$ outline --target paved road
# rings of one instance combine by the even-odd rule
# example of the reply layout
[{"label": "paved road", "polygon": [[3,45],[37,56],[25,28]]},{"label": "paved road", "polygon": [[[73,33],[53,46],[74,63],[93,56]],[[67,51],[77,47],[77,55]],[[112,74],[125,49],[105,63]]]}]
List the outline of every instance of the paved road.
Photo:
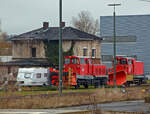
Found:
[{"label": "paved road", "polygon": [[16,110],[18,109],[10,110],[2,110],[1,108],[0,113],[1,114],[57,114],[65,112],[73,112],[77,111],[93,109],[94,108],[95,110],[95,108],[104,110],[109,111],[117,111],[134,112],[146,112],[150,111],[150,104],[145,104],[143,100],[139,100],[135,101],[129,101],[117,102],[109,103],[94,105],[88,105],[72,107],[63,108],[51,109],[38,109],[36,110],[32,109],[26,110],[28,109]]},{"label": "paved road", "polygon": [[66,109],[68,110],[62,109],[8,109],[10,110],[4,109],[5,110],[0,109],[0,114],[58,114],[67,112],[71,112],[82,111],[80,110],[70,110]]},{"label": "paved road", "polygon": [[144,100],[139,100],[135,101],[127,101],[117,102],[109,103],[94,105],[88,105],[77,107],[72,107],[64,108],[66,111],[66,109],[71,110],[86,110],[96,108],[96,109],[100,109],[108,111],[116,111],[131,112],[146,112],[150,111],[150,104],[144,103]]}]

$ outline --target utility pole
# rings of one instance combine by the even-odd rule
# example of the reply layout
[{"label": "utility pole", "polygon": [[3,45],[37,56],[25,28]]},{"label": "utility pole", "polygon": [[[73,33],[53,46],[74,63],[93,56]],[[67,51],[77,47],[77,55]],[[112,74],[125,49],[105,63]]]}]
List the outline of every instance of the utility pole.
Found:
[{"label": "utility pole", "polygon": [[113,24],[114,28],[113,33],[113,37],[114,41],[113,39],[114,44],[113,42],[114,46],[113,44],[114,52],[114,65],[113,63],[114,69],[114,87],[116,88],[117,87],[116,82],[116,19],[115,10],[115,6],[119,6],[122,4],[108,4],[108,6],[113,6],[114,7],[113,18]]},{"label": "utility pole", "polygon": [[0,21],[0,34],[2,31],[2,27],[1,18]]},{"label": "utility pole", "polygon": [[59,0],[59,96],[63,95],[62,94],[62,0]]}]

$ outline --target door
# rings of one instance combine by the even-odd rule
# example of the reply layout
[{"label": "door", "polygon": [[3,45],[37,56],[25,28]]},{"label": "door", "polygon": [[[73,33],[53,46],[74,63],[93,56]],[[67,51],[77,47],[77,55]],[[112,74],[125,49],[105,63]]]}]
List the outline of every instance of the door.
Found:
[{"label": "door", "polygon": [[88,66],[87,65],[87,60],[84,58],[80,58],[80,67],[81,65],[80,70],[80,75],[87,75]]}]

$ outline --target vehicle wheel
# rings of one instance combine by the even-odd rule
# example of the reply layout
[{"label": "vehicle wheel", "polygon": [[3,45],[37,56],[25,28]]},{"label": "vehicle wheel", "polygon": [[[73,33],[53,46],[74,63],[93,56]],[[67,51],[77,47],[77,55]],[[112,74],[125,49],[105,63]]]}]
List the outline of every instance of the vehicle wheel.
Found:
[{"label": "vehicle wheel", "polygon": [[46,85],[44,82],[43,86],[45,87]]},{"label": "vehicle wheel", "polygon": [[87,88],[88,88],[88,84],[84,84],[84,87]]},{"label": "vehicle wheel", "polygon": [[138,85],[141,85],[142,84],[142,80],[139,80],[138,83]]},{"label": "vehicle wheel", "polygon": [[130,83],[128,82],[127,81],[124,85],[126,86],[124,87],[130,87]]},{"label": "vehicle wheel", "polygon": [[77,89],[81,86],[79,85],[76,85],[74,86],[76,90]]},{"label": "vehicle wheel", "polygon": [[97,88],[98,88],[98,83],[94,83],[94,87]]}]

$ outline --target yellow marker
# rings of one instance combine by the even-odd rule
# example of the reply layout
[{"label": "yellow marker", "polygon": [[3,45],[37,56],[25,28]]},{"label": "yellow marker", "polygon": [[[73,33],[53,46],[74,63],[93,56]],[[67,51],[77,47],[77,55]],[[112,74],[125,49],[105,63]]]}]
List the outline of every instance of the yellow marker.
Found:
[{"label": "yellow marker", "polygon": [[143,92],[145,92],[145,89],[140,90]]}]

